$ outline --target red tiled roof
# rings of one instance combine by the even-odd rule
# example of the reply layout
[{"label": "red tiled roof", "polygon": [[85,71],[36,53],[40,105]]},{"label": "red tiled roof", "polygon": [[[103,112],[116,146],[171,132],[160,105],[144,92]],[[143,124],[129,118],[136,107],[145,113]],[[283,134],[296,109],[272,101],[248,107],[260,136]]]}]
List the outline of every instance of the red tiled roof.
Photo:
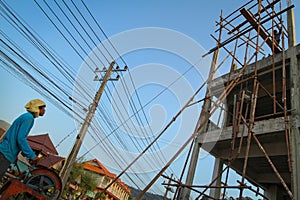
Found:
[{"label": "red tiled roof", "polygon": [[49,134],[42,134],[40,135],[28,136],[27,139],[30,146],[33,150],[40,151],[45,156],[38,160],[37,165],[43,166],[49,168],[53,167],[56,164],[64,160],[65,158],[58,156],[58,153],[49,136]]},{"label": "red tiled roof", "polygon": [[[92,171],[102,175],[104,175],[111,178],[115,178],[117,176],[114,174],[109,172],[97,159],[92,159],[94,160],[90,160],[84,163],[84,169]],[[117,182],[130,194],[131,192],[128,186],[123,183],[118,177]],[[99,190],[101,188],[100,186]]]},{"label": "red tiled roof", "polygon": [[51,153],[50,154],[58,155],[58,153],[49,136],[49,134],[41,134],[43,135],[28,136],[27,138],[28,142],[32,149],[41,151],[45,154]]},{"label": "red tiled roof", "polygon": [[[90,160],[84,163],[84,168],[91,171],[95,172],[102,175],[105,175],[111,178],[115,178],[117,176],[114,174],[109,172],[97,159],[92,159],[94,160]],[[96,166],[92,163],[94,163],[99,166]]]},{"label": "red tiled roof", "polygon": [[48,156],[43,157],[38,160],[37,165],[42,166],[48,168],[50,168],[56,164],[64,160],[65,158],[55,155],[51,154],[46,155]]}]

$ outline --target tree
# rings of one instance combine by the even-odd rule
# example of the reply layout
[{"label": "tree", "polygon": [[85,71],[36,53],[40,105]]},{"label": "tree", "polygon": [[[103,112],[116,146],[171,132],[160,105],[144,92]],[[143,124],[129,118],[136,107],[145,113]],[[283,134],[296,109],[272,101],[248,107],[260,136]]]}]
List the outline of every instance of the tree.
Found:
[{"label": "tree", "polygon": [[95,196],[94,200],[95,199],[99,199],[98,198],[106,200],[104,199],[106,199],[106,195],[102,192],[98,192]]},{"label": "tree", "polygon": [[[71,171],[70,176],[67,183],[67,186],[70,184],[75,185],[73,186],[78,186],[78,188],[77,193],[78,191],[82,194],[85,194],[87,190],[94,191],[97,187],[97,185],[96,178],[94,178],[92,172],[84,170],[83,164],[79,163],[75,163]],[[75,192],[74,190],[68,187],[65,187],[65,188],[63,192],[63,196],[74,195],[73,193]]]}]

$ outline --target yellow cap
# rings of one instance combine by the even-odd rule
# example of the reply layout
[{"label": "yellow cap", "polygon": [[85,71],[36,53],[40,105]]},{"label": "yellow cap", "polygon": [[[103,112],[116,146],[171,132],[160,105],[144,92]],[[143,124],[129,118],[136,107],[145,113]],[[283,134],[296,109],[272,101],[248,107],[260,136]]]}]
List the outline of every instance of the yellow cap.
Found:
[{"label": "yellow cap", "polygon": [[36,99],[29,101],[25,106],[26,110],[29,112],[33,113],[33,114],[36,119],[39,115],[39,107],[42,106],[46,106],[46,105],[42,100],[38,99]]}]

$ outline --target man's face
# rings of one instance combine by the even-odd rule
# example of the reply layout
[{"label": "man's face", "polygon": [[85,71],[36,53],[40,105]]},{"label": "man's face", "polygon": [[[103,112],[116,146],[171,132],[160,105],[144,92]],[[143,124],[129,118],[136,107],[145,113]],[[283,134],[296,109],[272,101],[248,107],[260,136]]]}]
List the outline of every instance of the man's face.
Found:
[{"label": "man's face", "polygon": [[44,115],[46,111],[46,107],[40,107],[39,110],[39,116],[43,116]]}]

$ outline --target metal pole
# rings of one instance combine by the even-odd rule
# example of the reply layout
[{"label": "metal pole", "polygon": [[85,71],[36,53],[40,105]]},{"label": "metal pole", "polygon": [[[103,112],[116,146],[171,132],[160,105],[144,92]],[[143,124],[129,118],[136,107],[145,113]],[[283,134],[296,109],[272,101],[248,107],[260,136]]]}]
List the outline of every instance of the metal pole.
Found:
[{"label": "metal pole", "polygon": [[60,173],[60,176],[62,180],[62,187],[64,190],[64,186],[65,187],[76,158],[82,144],[82,142],[90,125],[92,119],[96,110],[101,97],[107,82],[111,75],[113,66],[114,66],[115,62],[112,62],[109,67],[104,77],[100,87],[98,91],[95,95],[93,102],[90,107],[85,120],[81,127],[79,134],[77,135],[75,143]]}]

